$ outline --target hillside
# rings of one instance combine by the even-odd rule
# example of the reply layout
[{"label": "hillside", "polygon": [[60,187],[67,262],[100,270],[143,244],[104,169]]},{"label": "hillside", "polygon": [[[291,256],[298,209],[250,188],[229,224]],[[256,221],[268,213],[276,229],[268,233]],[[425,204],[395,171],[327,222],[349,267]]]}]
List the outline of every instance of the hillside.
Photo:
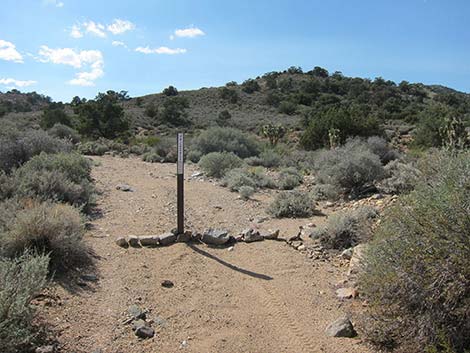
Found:
[{"label": "hillside", "polygon": [[[437,104],[458,113],[469,126],[470,95],[442,86],[403,82],[397,84],[391,81],[380,78],[373,80],[354,77],[347,77],[338,72],[330,74],[324,69],[317,67],[305,73],[299,68],[292,67],[282,72],[271,72],[239,84],[232,82],[223,87],[202,88],[197,90],[152,94],[141,97],[121,98],[121,104],[134,129],[142,128],[164,133],[173,128],[202,129],[215,125],[221,112],[228,111],[230,118],[223,123],[224,126],[230,125],[247,131],[258,131],[260,126],[267,123],[281,124],[294,129],[304,129],[312,119],[330,109],[339,107],[351,114],[378,119],[382,125],[405,126],[406,132],[420,119],[424,111]],[[0,109],[6,112],[5,116],[17,120],[22,117],[35,121],[50,99],[34,92],[22,94],[15,90],[0,95]],[[173,122],[174,114],[180,114],[188,120],[184,125]],[[165,109],[172,110],[167,118],[162,117]],[[70,115],[74,113],[68,104],[65,108]],[[165,106],[172,100],[170,109]]]}]

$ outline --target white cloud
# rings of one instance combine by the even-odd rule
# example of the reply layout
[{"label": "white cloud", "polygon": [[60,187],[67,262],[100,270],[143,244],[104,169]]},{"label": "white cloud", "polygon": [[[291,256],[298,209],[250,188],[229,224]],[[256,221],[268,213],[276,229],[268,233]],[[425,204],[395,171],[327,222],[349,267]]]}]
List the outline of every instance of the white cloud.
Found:
[{"label": "white cloud", "polygon": [[115,46],[120,46],[125,47],[127,48],[126,44],[124,42],[118,41],[112,41],[112,45]]},{"label": "white cloud", "polygon": [[105,28],[105,26],[99,23],[96,23],[92,21],[87,21],[89,22],[84,22],[82,25],[87,33],[89,33],[102,38],[106,37]]},{"label": "white cloud", "polygon": [[83,35],[80,30],[80,26],[78,25],[73,25],[70,32],[70,36],[74,38],[79,38],[83,37]]},{"label": "white cloud", "polygon": [[37,83],[37,81],[29,80],[24,81],[20,80],[16,80],[11,78],[0,78],[0,84],[5,85],[13,85],[17,87],[26,87]]},{"label": "white cloud", "polygon": [[43,4],[46,5],[52,5],[56,7],[60,8],[64,6],[64,3],[62,1],[54,0],[43,0]]},{"label": "white cloud", "polygon": [[134,51],[146,54],[164,54],[168,55],[183,54],[187,52],[187,50],[186,49],[178,48],[169,48],[164,46],[157,48],[152,49],[147,46],[145,47],[137,47]]},{"label": "white cloud", "polygon": [[175,30],[174,35],[170,36],[170,39],[174,39],[175,35],[177,37],[182,37],[193,38],[199,36],[204,36],[205,34],[202,30],[196,27],[190,27],[188,28]]},{"label": "white cloud", "polygon": [[64,48],[52,49],[43,45],[39,51],[39,56],[38,60],[42,62],[50,62],[56,64],[68,65],[77,69],[88,68],[86,70],[76,73],[75,78],[69,81],[69,84],[85,86],[93,86],[95,80],[96,80],[104,75],[104,62],[102,53],[98,50],[88,50],[78,51],[78,52],[71,48]]},{"label": "white cloud", "polygon": [[114,19],[114,20],[111,24],[107,26],[107,30],[110,32],[115,35],[125,33],[123,32],[129,31],[135,29],[135,24],[129,21],[120,19]]},{"label": "white cloud", "polygon": [[21,54],[17,51],[15,46],[13,43],[3,40],[0,39],[0,59],[2,59],[8,61],[12,61],[18,63],[23,63],[23,58]]}]

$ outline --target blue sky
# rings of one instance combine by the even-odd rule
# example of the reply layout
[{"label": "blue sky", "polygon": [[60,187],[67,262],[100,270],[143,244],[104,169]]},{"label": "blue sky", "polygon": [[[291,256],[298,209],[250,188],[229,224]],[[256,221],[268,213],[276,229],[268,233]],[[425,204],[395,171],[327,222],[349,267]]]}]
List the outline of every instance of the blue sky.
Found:
[{"label": "blue sky", "polygon": [[171,84],[181,90],[222,85],[229,81],[239,81],[275,70],[281,70],[293,65],[309,70],[315,66],[326,67],[330,72],[341,71],[346,75],[373,78],[380,76],[392,80],[441,84],[470,93],[470,1],[458,0],[269,0],[232,1],[212,0],[120,0],[1,0],[0,25],[0,92],[16,87],[22,91],[36,91],[50,96],[55,100],[70,101],[73,96],[92,98],[99,92],[109,90],[127,90],[132,97],[158,92]]}]

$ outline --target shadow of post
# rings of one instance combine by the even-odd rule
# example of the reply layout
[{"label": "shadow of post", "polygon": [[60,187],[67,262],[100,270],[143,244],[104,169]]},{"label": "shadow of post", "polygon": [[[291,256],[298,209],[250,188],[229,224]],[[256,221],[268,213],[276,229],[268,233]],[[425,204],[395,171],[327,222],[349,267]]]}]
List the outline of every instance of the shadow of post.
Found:
[{"label": "shadow of post", "polygon": [[273,278],[267,275],[262,274],[250,271],[231,264],[205,251],[190,243],[187,243],[187,246],[197,253],[204,256],[216,261],[224,266],[225,266],[233,270],[249,276],[252,277],[264,280],[272,280]]}]

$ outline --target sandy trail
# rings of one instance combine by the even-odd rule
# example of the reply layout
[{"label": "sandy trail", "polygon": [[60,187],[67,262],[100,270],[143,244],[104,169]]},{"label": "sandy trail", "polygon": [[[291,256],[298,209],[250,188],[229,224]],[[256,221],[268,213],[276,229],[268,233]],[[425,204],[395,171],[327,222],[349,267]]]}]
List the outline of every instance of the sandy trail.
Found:
[{"label": "sandy trail", "polygon": [[[120,352],[124,353],[167,352],[371,352],[357,339],[329,338],[324,333],[325,327],[344,312],[335,296],[333,287],[342,277],[344,271],[327,262],[313,261],[282,242],[268,241],[248,244],[238,243],[231,252],[224,248],[211,248],[201,244],[176,244],[169,247],[149,249],[121,249],[114,244],[115,237],[132,234],[146,235],[162,233],[174,227],[175,179],[175,165],[145,163],[136,159],[123,159],[107,156],[93,158],[100,164],[92,170],[98,186],[103,192],[97,203],[104,216],[93,222],[93,229],[88,232],[87,240],[98,256],[97,265],[98,283],[72,292],[59,287],[55,289],[62,305],[53,305],[46,308],[47,319],[58,334],[61,350],[65,352]],[[199,230],[211,227],[221,227],[237,232],[250,225],[252,219],[264,215],[264,211],[274,191],[256,194],[257,201],[244,201],[237,199],[237,194],[208,181],[186,181],[187,223]],[[148,318],[160,322],[152,325],[156,331],[155,337],[148,340],[137,340],[129,325],[123,325],[127,308],[134,303],[149,309]],[[320,216],[305,220],[270,220],[260,225],[261,229],[280,228],[283,236],[294,235],[299,226],[311,222],[318,223],[324,221]],[[134,192],[116,191],[115,186],[123,181],[135,188]],[[160,282],[165,279],[175,282],[174,288],[163,288]],[[189,166],[186,171],[189,176],[193,170]]]}]

